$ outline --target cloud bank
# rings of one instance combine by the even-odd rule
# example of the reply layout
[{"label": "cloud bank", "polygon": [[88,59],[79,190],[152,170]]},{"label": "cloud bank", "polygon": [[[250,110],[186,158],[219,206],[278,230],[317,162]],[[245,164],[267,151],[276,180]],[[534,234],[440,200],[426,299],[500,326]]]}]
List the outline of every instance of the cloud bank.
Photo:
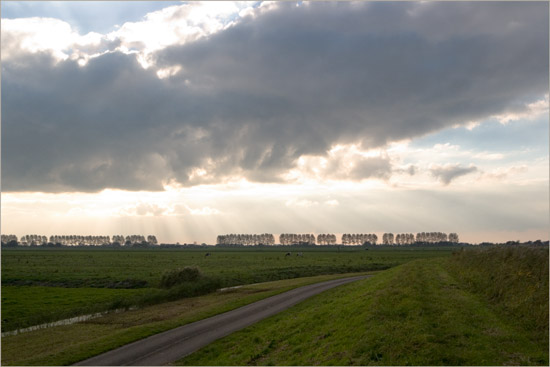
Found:
[{"label": "cloud bank", "polygon": [[[17,20],[35,24],[30,36],[15,25],[2,21],[2,191],[97,191],[107,188],[134,190],[162,190],[167,183],[188,186],[245,178],[257,182],[288,182],[294,169],[326,177],[332,168],[342,180],[387,179],[393,171],[391,160],[383,155],[373,157],[356,155],[341,157],[334,153],[334,146],[353,144],[363,151],[385,147],[390,142],[413,138],[491,116],[518,116],[548,93],[548,3],[323,3],[284,3],[260,7],[238,6],[205,21],[189,21],[183,31],[168,24],[164,29],[176,38],[154,47],[136,35],[158,30],[156,19],[165,23],[188,16],[184,7],[148,16],[140,25],[122,25],[120,33],[80,35],[57,20]],[[37,43],[35,36],[52,23],[62,45]],[[445,185],[471,168],[454,167],[432,171]]]}]

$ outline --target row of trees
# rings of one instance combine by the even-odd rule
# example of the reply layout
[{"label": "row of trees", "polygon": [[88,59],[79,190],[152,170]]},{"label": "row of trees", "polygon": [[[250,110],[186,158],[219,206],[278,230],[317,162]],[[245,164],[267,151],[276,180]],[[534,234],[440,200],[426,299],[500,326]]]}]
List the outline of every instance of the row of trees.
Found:
[{"label": "row of trees", "polygon": [[279,243],[282,245],[286,245],[305,244],[314,245],[316,244],[316,240],[314,235],[312,234],[281,234],[279,237]]},{"label": "row of trees", "polygon": [[8,243],[12,241],[18,242],[18,239],[16,235],[6,235],[2,234],[1,237],[1,242],[4,243]]},{"label": "row of trees", "polygon": [[447,234],[440,232],[422,232],[416,234],[416,238],[412,233],[397,234],[395,237],[393,233],[384,233],[382,240],[384,245],[409,245],[415,243],[436,243],[443,242],[458,243],[459,239],[458,234],[454,233]]},{"label": "row of trees", "polygon": [[146,242],[153,245],[157,245],[158,243],[156,236],[152,235],[148,235],[146,240],[144,236],[140,235],[130,235],[125,237],[121,235],[114,235],[113,238],[113,243],[117,242],[121,244],[129,244],[142,243]]},{"label": "row of trees", "polygon": [[48,241],[48,237],[39,235],[33,234],[29,235],[26,235],[22,236],[19,242],[22,244],[29,245],[34,245],[38,244],[47,243]]},{"label": "row of trees", "polygon": [[[54,235],[53,235],[49,239],[50,243],[72,246],[85,245],[96,246],[105,244],[118,243],[122,245],[128,245],[146,243],[157,246],[158,242],[154,235],[150,235],[146,238],[141,235],[114,235],[111,240],[109,236]],[[387,245],[409,245],[415,243],[437,243],[442,242],[459,243],[458,234],[454,233],[447,234],[440,232],[422,232],[416,234],[416,238],[412,233],[406,233],[394,235],[393,233],[383,233],[382,244]],[[225,245],[275,245],[274,235],[265,233],[263,234],[238,234],[218,235],[216,244]],[[313,245],[335,245],[337,240],[335,234],[319,234],[316,239],[314,234],[286,234],[279,235],[279,244],[284,245],[306,244]],[[1,243],[18,242],[22,245],[38,245],[48,243],[48,237],[32,234],[22,236],[19,242],[16,235],[1,235]],[[368,243],[376,246],[378,239],[377,234],[343,234],[341,240],[342,245],[360,245]]]},{"label": "row of trees", "polygon": [[415,242],[415,238],[414,234],[410,233],[406,233],[404,234],[397,234],[395,237],[395,243],[398,245],[409,245],[414,243]]},{"label": "row of trees", "polygon": [[[217,238],[216,243],[220,245],[256,245],[260,244],[269,245],[275,245],[275,239],[273,234],[269,234],[236,234],[218,235]],[[284,233],[279,236],[279,243],[282,245],[295,245],[304,244],[315,245],[317,243],[321,245],[329,245],[336,244],[336,236],[332,234],[319,234],[316,239],[314,234],[290,234]]]},{"label": "row of trees", "polygon": [[386,245],[409,245],[414,243],[415,241],[415,237],[412,233],[397,234],[395,237],[393,233],[384,233],[382,240],[383,244]]},{"label": "row of trees", "polygon": [[415,242],[415,238],[414,234],[410,233],[398,234],[395,237],[393,233],[384,233],[382,240],[383,244],[386,245],[409,245],[414,243]]},{"label": "row of trees", "polygon": [[265,233],[266,234],[237,234],[217,235],[217,245],[257,245],[261,244],[266,245],[275,245],[275,239],[273,235]]},{"label": "row of trees", "polygon": [[319,234],[317,237],[317,241],[319,245],[335,245],[336,243],[336,236],[333,234]]},{"label": "row of trees", "polygon": [[416,238],[416,242],[433,243],[441,242],[445,242],[458,243],[459,239],[458,234],[454,233],[447,234],[440,232],[420,232],[422,233],[417,233]]},{"label": "row of trees", "polygon": [[[458,235],[454,233],[447,234],[439,232],[423,232],[416,235],[409,233],[404,233],[395,235],[392,233],[384,233],[382,239],[382,245],[410,245],[416,243],[433,243],[446,242],[459,243]],[[256,245],[260,244],[269,245],[274,245],[275,240],[273,234],[229,234],[227,235],[219,235],[217,238],[217,244],[224,245]],[[337,240],[335,234],[319,234],[316,239],[314,234],[294,234],[284,233],[279,236],[279,243],[282,245],[297,245],[304,244],[313,245],[317,244],[322,245],[335,245]],[[343,234],[341,240],[342,245],[361,245],[366,244],[377,245],[378,238],[376,234]]]},{"label": "row of trees", "polygon": [[111,241],[110,236],[94,236],[90,235],[86,236],[80,235],[52,235],[49,239],[45,236],[32,234],[30,235],[23,235],[19,241],[16,235],[1,235],[1,243],[8,243],[14,241],[24,246],[39,245],[48,243],[59,244],[67,246],[76,246],[80,245],[91,246],[97,246],[107,244],[116,243],[129,245],[137,243],[143,243],[145,242],[156,246],[159,243],[154,235],[147,236],[147,241],[143,235],[130,235],[125,237],[120,235],[113,236]]},{"label": "row of trees", "polygon": [[59,243],[66,246],[71,246],[86,245],[97,246],[110,243],[110,239],[109,236],[96,236],[68,235],[51,235],[49,242],[54,244]]},{"label": "row of trees", "polygon": [[315,245],[316,243],[320,245],[331,245],[336,244],[336,236],[333,234],[319,234],[316,240],[315,235],[311,234],[281,234],[279,237],[280,245],[297,245],[302,244]]},{"label": "row of trees", "polygon": [[342,237],[342,244],[345,245],[361,245],[365,243],[376,245],[378,238],[376,234],[343,234]]}]

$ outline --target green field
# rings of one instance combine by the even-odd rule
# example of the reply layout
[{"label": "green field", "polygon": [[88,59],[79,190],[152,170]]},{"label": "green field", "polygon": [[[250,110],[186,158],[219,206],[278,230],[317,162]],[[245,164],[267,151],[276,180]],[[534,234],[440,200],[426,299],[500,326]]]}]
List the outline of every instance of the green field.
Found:
[{"label": "green field", "polygon": [[347,275],[326,275],[277,281],[245,286],[202,296],[182,299],[141,308],[120,313],[110,313],[102,317],[75,324],[55,327],[3,337],[1,345],[2,351],[2,365],[68,365],[123,345],[166,330],[237,308],[258,300],[301,286],[336,278],[351,276],[360,274],[349,274]]},{"label": "green field", "polygon": [[[236,282],[245,283],[271,278],[278,279],[285,275],[298,275],[309,272],[332,272],[353,271],[359,267],[362,271],[365,266],[387,268],[418,258],[440,256],[451,253],[451,248],[378,248],[365,251],[359,247],[341,247],[341,252],[335,249],[325,250],[320,248],[292,250],[279,247],[272,249],[207,249],[203,250],[187,249],[178,250],[166,249],[109,249],[87,248],[59,249],[34,249],[28,248],[2,249],[2,284],[48,285],[70,287],[117,287],[117,283],[124,281],[132,282],[139,286],[144,280],[147,286],[156,286],[161,276],[165,271],[192,265],[198,266],[206,275],[222,275],[228,284]],[[284,256],[287,251],[293,251],[293,256]],[[303,252],[303,257],[294,256],[297,252]],[[206,252],[210,252],[213,256],[205,257]]]},{"label": "green field", "polygon": [[176,363],[182,365],[548,365],[548,249],[511,248],[460,252],[451,258],[418,260],[380,273],[373,278],[353,283],[327,291],[277,315],[213,343]]},{"label": "green field", "polygon": [[[414,259],[450,255],[451,248],[377,248],[366,251],[359,247],[343,247],[328,249],[322,247],[303,249],[274,248],[250,249],[135,249],[72,248],[68,249],[28,248],[2,249],[2,330],[7,331],[94,312],[136,305],[140,306],[174,300],[179,298],[204,294],[221,287],[327,274],[335,274],[386,269]],[[183,285],[169,290],[158,288],[163,273],[187,266],[198,266],[204,276],[200,283]],[[295,256],[297,252],[302,252],[304,256]],[[290,250],[293,256],[284,256]],[[212,256],[205,257],[207,250]]]}]

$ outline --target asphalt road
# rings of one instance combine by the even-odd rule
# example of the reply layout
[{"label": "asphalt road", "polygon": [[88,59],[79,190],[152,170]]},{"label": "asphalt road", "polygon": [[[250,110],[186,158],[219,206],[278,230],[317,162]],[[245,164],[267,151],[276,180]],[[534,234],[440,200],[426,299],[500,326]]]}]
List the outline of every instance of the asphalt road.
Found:
[{"label": "asphalt road", "polygon": [[203,347],[216,340],[253,324],[263,319],[278,313],[312,296],[334,287],[369,277],[369,275],[332,280],[305,286],[255,302],[231,311],[176,328],[129,344],[119,348],[77,363],[76,365],[110,366],[127,365],[144,365],[153,366],[164,365],[175,361]]}]

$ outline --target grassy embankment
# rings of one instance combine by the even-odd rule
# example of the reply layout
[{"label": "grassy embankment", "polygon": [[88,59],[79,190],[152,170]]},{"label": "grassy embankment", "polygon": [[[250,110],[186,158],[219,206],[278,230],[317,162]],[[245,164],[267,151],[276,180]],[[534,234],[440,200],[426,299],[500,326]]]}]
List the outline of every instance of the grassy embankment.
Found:
[{"label": "grassy embankment", "polygon": [[[84,248],[62,249],[37,249],[27,248],[2,250],[2,332],[90,313],[136,305],[140,307],[208,293],[221,287],[327,274],[347,273],[385,269],[418,258],[449,255],[451,249],[375,249],[368,251],[355,247],[327,250],[320,247],[313,249],[299,249],[305,255],[285,257],[286,249],[209,249],[212,255],[205,258],[206,250],[188,250],[153,249],[149,250]],[[199,280],[183,283],[168,289],[161,287],[161,279],[164,273],[187,266],[198,266],[203,274]]]},{"label": "grassy embankment", "polygon": [[301,286],[326,280],[358,275],[359,274],[325,275],[313,277],[284,280],[251,285],[198,297],[188,298],[115,314],[111,314],[81,323],[39,330],[2,338],[2,365],[68,365],[151,335],[227,311],[276,294]]},{"label": "grassy embankment", "polygon": [[291,309],[213,343],[177,363],[184,365],[467,365],[548,365],[548,248],[493,248],[482,250],[465,250],[450,258],[418,260],[382,272],[370,279],[335,288],[295,306]]}]

